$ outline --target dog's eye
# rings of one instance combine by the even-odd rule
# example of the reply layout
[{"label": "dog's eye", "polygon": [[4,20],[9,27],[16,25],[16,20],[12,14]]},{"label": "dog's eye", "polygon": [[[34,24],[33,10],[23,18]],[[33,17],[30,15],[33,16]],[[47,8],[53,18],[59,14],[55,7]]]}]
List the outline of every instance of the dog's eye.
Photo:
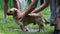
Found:
[{"label": "dog's eye", "polygon": [[11,10],[10,12],[12,12]]}]

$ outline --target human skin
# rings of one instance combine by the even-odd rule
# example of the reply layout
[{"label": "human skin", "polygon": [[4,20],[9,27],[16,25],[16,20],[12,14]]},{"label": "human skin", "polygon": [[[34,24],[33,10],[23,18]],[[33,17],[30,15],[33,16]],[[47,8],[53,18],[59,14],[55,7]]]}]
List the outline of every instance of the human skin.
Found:
[{"label": "human skin", "polygon": [[[45,9],[49,4],[49,0],[47,0],[38,8],[37,8],[30,13],[37,13]],[[58,21],[57,25],[53,26],[56,28],[54,29],[60,30],[60,18],[58,17],[57,16],[57,21]],[[59,4],[58,2],[59,5],[58,5],[60,8],[60,0],[58,0]]]},{"label": "human skin", "polygon": [[[8,7],[8,0],[4,0],[4,19],[7,20],[8,16],[7,17]],[[20,8],[18,0],[13,0],[14,4],[14,7],[18,9],[20,9],[19,6]]]}]

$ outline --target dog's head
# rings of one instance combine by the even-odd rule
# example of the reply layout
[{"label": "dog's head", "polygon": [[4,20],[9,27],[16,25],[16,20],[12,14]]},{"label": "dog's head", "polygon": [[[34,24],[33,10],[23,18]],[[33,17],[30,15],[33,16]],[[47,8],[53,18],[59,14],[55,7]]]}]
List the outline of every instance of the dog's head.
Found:
[{"label": "dog's head", "polygon": [[14,8],[13,8],[9,10],[7,14],[8,15],[18,15],[16,14],[20,11],[18,9]]}]

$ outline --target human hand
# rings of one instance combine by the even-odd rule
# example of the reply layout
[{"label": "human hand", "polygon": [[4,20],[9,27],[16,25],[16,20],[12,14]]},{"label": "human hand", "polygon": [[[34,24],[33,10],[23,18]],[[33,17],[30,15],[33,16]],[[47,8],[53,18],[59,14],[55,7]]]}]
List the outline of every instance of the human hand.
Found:
[{"label": "human hand", "polygon": [[17,15],[17,19],[18,17],[21,21],[23,19],[24,15],[24,13],[20,13]]}]

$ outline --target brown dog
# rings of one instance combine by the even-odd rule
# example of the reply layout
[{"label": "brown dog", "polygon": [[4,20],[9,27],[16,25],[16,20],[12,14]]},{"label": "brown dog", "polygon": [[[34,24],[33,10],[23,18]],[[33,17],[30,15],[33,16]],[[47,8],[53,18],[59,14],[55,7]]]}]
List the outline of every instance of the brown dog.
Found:
[{"label": "brown dog", "polygon": [[39,26],[39,32],[41,29],[44,30],[44,24],[50,23],[40,14],[32,13],[27,15],[27,16],[24,17],[22,21],[19,20],[21,19],[16,16],[19,15],[21,13],[18,9],[14,8],[10,9],[10,11],[6,14],[8,15],[12,15],[15,20],[17,24],[19,24],[22,30],[24,31],[28,31],[27,27],[24,27],[31,23],[36,24],[40,25]]}]

